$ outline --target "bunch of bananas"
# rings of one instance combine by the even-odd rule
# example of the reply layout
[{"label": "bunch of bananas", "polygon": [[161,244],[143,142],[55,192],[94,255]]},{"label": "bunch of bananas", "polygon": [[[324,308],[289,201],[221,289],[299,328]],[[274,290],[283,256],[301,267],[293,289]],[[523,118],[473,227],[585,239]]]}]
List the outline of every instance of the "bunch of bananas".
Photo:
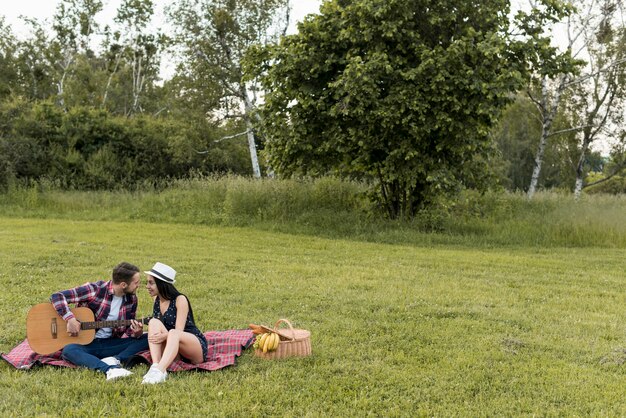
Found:
[{"label": "bunch of bananas", "polygon": [[278,334],[271,332],[267,332],[257,335],[254,345],[253,344],[254,348],[259,349],[264,353],[278,349],[280,339]]}]

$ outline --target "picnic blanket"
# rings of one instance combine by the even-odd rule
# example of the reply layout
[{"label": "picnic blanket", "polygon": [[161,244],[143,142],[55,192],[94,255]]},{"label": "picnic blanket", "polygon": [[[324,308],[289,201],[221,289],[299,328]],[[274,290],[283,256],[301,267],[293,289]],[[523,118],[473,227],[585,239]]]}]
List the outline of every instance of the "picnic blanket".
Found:
[{"label": "picnic blanket", "polygon": [[[214,371],[235,364],[236,357],[240,356],[243,350],[254,343],[254,335],[250,329],[240,330],[212,331],[204,333],[208,343],[208,361],[198,364],[191,364],[178,360],[173,362],[167,371],[196,370]],[[16,368],[27,370],[39,365],[49,365],[63,367],[78,367],[73,364],[62,359],[60,350],[48,355],[41,355],[32,351],[26,339],[7,354],[0,353],[0,357]],[[150,351],[142,351],[129,360],[128,367],[141,363],[152,364]]]}]

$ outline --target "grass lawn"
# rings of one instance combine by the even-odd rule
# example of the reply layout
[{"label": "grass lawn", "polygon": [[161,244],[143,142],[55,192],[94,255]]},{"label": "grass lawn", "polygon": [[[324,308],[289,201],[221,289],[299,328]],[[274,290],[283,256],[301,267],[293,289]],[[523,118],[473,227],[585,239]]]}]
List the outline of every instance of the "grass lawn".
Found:
[{"label": "grass lawn", "polygon": [[[504,249],[382,244],[236,228],[133,222],[48,220],[0,217],[0,350],[5,353],[25,338],[25,315],[32,305],[45,301],[53,291],[109,277],[111,268],[123,259],[146,269],[158,260],[177,268],[177,287],[190,297],[199,327],[205,331],[247,327],[250,322],[272,325],[278,318],[290,318],[295,326],[311,330],[313,357],[272,362],[255,358],[251,349],[244,352],[234,367],[211,373],[173,372],[166,384],[146,387],[140,384],[146,366],[134,368],[135,374],[124,381],[108,382],[96,372],[46,367],[21,372],[0,361],[0,416],[84,416],[88,415],[165,416],[365,416],[475,416],[516,415],[617,416],[626,414],[626,340],[624,318],[626,249],[620,248],[556,248],[510,247]],[[151,306],[142,281],[139,314],[150,314]]]}]

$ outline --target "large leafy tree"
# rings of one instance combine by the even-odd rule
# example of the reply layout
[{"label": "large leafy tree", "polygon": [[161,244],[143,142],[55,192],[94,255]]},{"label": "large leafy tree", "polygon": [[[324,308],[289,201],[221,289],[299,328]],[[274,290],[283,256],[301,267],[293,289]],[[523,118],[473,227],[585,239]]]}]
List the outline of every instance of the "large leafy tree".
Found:
[{"label": "large leafy tree", "polygon": [[374,194],[389,217],[409,217],[444,194],[466,183],[481,187],[480,175],[486,171],[492,146],[488,133],[504,107],[523,83],[533,61],[553,55],[549,43],[540,36],[543,21],[566,12],[558,1],[544,2],[540,13],[518,14],[516,35],[511,31],[508,0],[495,0],[451,2],[443,0],[330,0],[321,5],[321,14],[309,18],[299,26],[299,33],[286,37],[273,48],[252,50],[248,67],[252,73],[263,71],[266,94],[260,125],[267,139],[267,149],[272,167],[281,175],[321,175],[329,172],[367,179],[375,185]]}]

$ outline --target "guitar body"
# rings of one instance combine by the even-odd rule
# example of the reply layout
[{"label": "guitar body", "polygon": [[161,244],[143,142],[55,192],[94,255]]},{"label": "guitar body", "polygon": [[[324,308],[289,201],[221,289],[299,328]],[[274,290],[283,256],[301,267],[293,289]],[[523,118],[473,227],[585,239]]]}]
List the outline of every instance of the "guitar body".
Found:
[{"label": "guitar body", "polygon": [[[32,307],[27,316],[27,339],[30,346],[33,351],[39,354],[51,354],[61,349],[66,345],[74,343],[85,345],[93,341],[95,335],[96,329],[82,329],[76,337],[70,336],[67,332],[67,323],[58,314],[51,303],[41,303]],[[94,321],[94,314],[89,308],[83,307],[70,309],[78,321],[83,322],[87,322]]]}]

